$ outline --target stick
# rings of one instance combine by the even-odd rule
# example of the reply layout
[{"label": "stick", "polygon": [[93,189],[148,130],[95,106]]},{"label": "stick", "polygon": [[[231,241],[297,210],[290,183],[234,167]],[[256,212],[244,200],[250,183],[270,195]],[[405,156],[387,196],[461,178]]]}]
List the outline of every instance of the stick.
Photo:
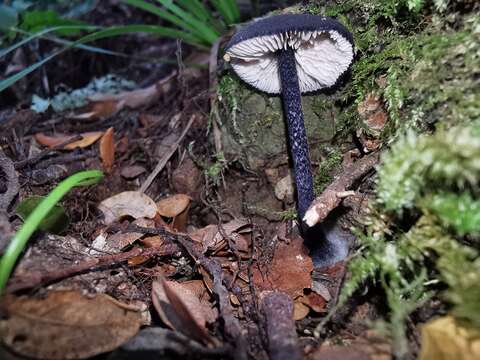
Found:
[{"label": "stick", "polygon": [[355,194],[346,190],[364,176],[378,163],[378,154],[375,153],[364,157],[356,162],[346,167],[342,173],[325,189],[321,195],[314,200],[306,212],[303,219],[308,226],[311,227],[323,221],[333,209],[337,207],[345,197]]},{"label": "stick", "polygon": [[193,113],[187,125],[178,139],[171,147],[169,152],[164,155],[159,161],[153,171],[145,181],[140,188],[139,191],[143,193],[147,190],[155,178],[163,169],[168,162],[171,157],[175,152],[183,139],[186,135],[194,121],[196,117]]},{"label": "stick", "polygon": [[155,256],[164,256],[171,255],[179,251],[177,244],[167,244],[160,247],[154,247],[145,249],[136,247],[127,252],[99,257],[91,257],[86,259],[75,265],[50,271],[40,272],[34,272],[17,277],[11,279],[7,288],[7,292],[15,292],[20,290],[27,289],[53,282],[74,275],[102,267],[114,265],[124,262],[132,258],[140,255],[148,258]]},{"label": "stick", "polygon": [[293,300],[286,294],[279,291],[263,291],[260,295],[260,304],[264,325],[268,339],[268,349],[271,360],[299,360],[302,358],[298,344],[298,339],[296,331],[295,323],[293,319]]}]

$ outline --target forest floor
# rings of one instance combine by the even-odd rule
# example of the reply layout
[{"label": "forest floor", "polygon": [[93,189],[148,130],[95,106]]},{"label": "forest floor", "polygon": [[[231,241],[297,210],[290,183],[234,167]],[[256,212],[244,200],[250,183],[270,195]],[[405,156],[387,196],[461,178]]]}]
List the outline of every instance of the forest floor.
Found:
[{"label": "forest floor", "polygon": [[[233,117],[250,111],[245,100],[255,96],[234,77],[222,58],[222,47],[233,33],[226,34],[210,51],[201,51],[177,41],[140,34],[101,40],[94,45],[130,56],[114,56],[71,48],[1,93],[0,105],[0,251],[4,251],[33,209],[65,178],[82,170],[102,170],[103,178],[96,184],[72,188],[45,218],[22,253],[2,295],[0,329],[2,359],[126,359],[141,358],[330,359],[434,359],[453,350],[459,359],[472,359],[479,354],[478,331],[480,221],[477,212],[480,142],[478,129],[480,65],[478,5],[466,1],[439,11],[430,4],[418,9],[394,8],[377,1],[360,5],[355,0],[303,5],[300,10],[334,16],[354,32],[358,55],[350,76],[337,93],[317,95],[312,112],[333,121],[331,136],[318,142],[318,158],[314,162],[318,215],[324,231],[306,245],[297,227],[287,153],[277,152],[275,160],[245,148],[272,124],[259,121],[241,136],[225,124]],[[83,16],[86,22],[105,25],[153,21],[143,13],[107,0]],[[39,39],[0,59],[0,70],[4,78],[53,51],[60,45]],[[453,341],[447,330],[440,345],[435,323],[427,333],[423,326],[440,315],[443,329],[464,333]],[[342,256],[324,244],[333,242],[346,250]],[[460,212],[459,200],[468,208]],[[430,163],[438,158],[438,169]]]}]

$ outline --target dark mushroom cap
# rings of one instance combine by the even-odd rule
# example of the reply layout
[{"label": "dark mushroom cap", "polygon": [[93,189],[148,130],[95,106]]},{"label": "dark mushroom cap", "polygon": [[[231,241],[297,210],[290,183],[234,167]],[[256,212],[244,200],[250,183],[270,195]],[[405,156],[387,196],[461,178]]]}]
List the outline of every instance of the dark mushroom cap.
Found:
[{"label": "dark mushroom cap", "polygon": [[230,62],[234,70],[244,81],[258,89],[270,93],[281,93],[281,83],[278,71],[278,62],[276,54],[279,50],[289,47],[295,50],[295,59],[301,92],[309,92],[331,87],[336,84],[341,75],[347,71],[353,60],[354,54],[353,37],[344,26],[334,19],[307,14],[284,14],[261,19],[248,25],[235,34],[226,46],[225,59]]}]

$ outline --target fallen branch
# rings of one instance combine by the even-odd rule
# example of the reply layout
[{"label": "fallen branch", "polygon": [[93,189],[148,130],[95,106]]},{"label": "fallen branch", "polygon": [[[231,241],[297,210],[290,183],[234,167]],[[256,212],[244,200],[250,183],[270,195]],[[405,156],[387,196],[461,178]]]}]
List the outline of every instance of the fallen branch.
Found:
[{"label": "fallen branch", "polygon": [[268,349],[271,360],[298,360],[302,358],[299,347],[295,324],[293,317],[293,300],[286,294],[279,291],[263,291],[260,295],[260,307],[263,318],[264,326],[268,342]]},{"label": "fallen branch", "polygon": [[156,177],[163,169],[168,162],[171,157],[175,152],[183,139],[186,135],[194,121],[196,117],[195,115],[192,115],[187,125],[180,136],[177,140],[171,147],[169,151],[160,159],[155,168],[142,185],[139,190],[140,192],[144,193],[148,188]]},{"label": "fallen branch", "polygon": [[323,221],[329,214],[333,210],[337,207],[345,197],[354,195],[354,192],[348,190],[352,185],[367,174],[378,163],[378,154],[374,153],[365,157],[346,167],[324,191],[321,195],[314,200],[307,211],[303,219],[308,226],[311,227]]},{"label": "fallen branch", "polygon": [[50,271],[28,273],[11,279],[7,288],[7,292],[13,292],[51,283],[77,274],[108,266],[117,265],[137,256],[142,256],[148,258],[155,256],[164,256],[171,255],[179,251],[177,244],[167,244],[160,247],[145,248],[136,247],[127,252],[99,257],[90,257],[74,265]]}]

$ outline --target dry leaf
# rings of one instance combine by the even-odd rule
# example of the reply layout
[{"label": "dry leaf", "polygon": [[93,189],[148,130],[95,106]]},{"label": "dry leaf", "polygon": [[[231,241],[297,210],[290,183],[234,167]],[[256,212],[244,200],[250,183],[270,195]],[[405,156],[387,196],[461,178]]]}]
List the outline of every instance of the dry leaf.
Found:
[{"label": "dry leaf", "polygon": [[47,297],[43,299],[27,297],[7,297],[2,305],[9,318],[0,322],[0,330],[3,342],[15,352],[27,357],[55,359],[75,359],[88,358],[115,349],[137,333],[142,323],[141,313],[132,309],[105,295],[99,294],[94,297],[86,297],[75,291],[50,292]]},{"label": "dry leaf", "polygon": [[160,200],[157,203],[158,212],[161,216],[173,218],[185,211],[189,205],[191,201],[191,197],[187,195],[183,194],[176,194]]},{"label": "dry leaf", "polygon": [[314,311],[318,313],[321,313],[326,312],[326,305],[327,301],[321,296],[315,292],[313,291],[312,291],[296,299],[296,301],[300,302],[307,306]]},{"label": "dry leaf", "polygon": [[311,272],[313,269],[313,263],[304,244],[303,239],[299,236],[295,236],[289,244],[279,241],[275,249],[275,253],[271,262],[264,264],[259,264],[252,267],[253,277],[254,282],[259,290],[277,290],[285,292],[290,295],[293,299],[303,295],[303,289],[307,288],[311,288],[312,283],[311,276]]},{"label": "dry leaf", "polygon": [[162,237],[158,235],[153,235],[155,236],[148,236],[141,240],[141,241],[145,248],[154,248],[162,246],[165,242],[165,241]]},{"label": "dry leaf", "polygon": [[[53,148],[74,138],[74,135],[56,134],[53,136],[49,136],[42,133],[38,133],[34,135],[35,140],[42,145],[47,146],[50,148]],[[72,150],[78,147],[83,148],[90,146],[94,143],[102,136],[103,132],[98,131],[96,132],[88,132],[80,134],[82,137],[82,139],[73,142],[63,147],[67,150]]]},{"label": "dry leaf", "polygon": [[135,219],[143,218],[147,218],[151,219],[154,218],[157,212],[157,207],[154,201],[149,197],[143,193],[136,191],[125,191],[104,200],[99,204],[98,208],[104,214],[105,220],[105,224],[110,224],[124,216],[129,216]]},{"label": "dry leaf", "polygon": [[146,172],[145,168],[139,165],[134,165],[130,166],[127,166],[122,168],[121,172],[121,176],[127,179],[133,179]]},{"label": "dry leaf", "polygon": [[297,299],[294,303],[294,312],[293,317],[295,321],[298,321],[303,319],[308,315],[310,311],[309,307],[304,304]]},{"label": "dry leaf", "polygon": [[104,169],[107,173],[111,172],[113,166],[115,155],[114,131],[115,130],[111,126],[105,133],[102,137],[100,141],[100,155],[102,163]]},{"label": "dry leaf", "polygon": [[152,283],[152,300],[154,305],[162,320],[171,328],[181,332],[203,343],[211,344],[213,341],[206,328],[207,321],[212,321],[212,311],[209,306],[201,302],[198,296],[186,285],[172,281],[161,279]]},{"label": "dry leaf", "polygon": [[422,327],[422,344],[420,360],[437,360],[441,359],[470,360],[480,359],[480,338],[478,330],[464,326],[452,316],[445,316],[429,322]]},{"label": "dry leaf", "polygon": [[94,101],[90,100],[90,102],[86,107],[86,111],[79,114],[75,114],[69,117],[74,119],[85,120],[89,120],[101,118],[107,118],[112,116],[122,109],[124,108],[125,102],[124,100],[106,99],[104,100]]}]

